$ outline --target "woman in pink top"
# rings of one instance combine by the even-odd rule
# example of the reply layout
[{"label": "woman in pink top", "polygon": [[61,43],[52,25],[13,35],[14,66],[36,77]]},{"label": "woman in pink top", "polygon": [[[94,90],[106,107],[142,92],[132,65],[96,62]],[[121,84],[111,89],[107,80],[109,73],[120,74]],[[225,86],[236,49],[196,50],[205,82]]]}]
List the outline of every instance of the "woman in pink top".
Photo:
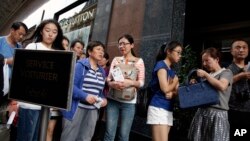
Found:
[{"label": "woman in pink top", "polygon": [[[132,49],[135,47],[134,41],[132,35],[125,34],[118,39],[118,48],[122,56],[114,58],[111,64],[109,74],[107,78],[107,81],[111,90],[108,95],[108,102],[106,114],[107,114],[106,125],[106,130],[104,138],[104,141],[112,141],[115,139],[117,126],[118,124],[118,119],[120,119],[120,129],[118,133],[118,140],[127,141],[129,140],[129,135],[134,117],[135,113],[135,108],[137,93],[137,89],[144,85],[145,73],[144,61],[140,58],[136,57]],[[122,73],[119,77],[119,72],[115,73],[119,67]]]}]

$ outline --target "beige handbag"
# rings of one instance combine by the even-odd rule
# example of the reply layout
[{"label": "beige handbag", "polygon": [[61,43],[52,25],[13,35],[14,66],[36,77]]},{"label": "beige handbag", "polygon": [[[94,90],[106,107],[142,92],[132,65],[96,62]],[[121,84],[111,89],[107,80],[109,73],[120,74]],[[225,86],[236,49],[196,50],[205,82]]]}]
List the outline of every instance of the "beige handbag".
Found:
[{"label": "beige handbag", "polygon": [[[134,99],[135,97],[136,92],[136,88],[134,87],[130,87],[122,90],[117,90],[113,88],[110,88],[109,94],[113,99],[120,100],[124,100],[129,101]],[[137,79],[138,71],[139,70],[135,67],[135,63],[140,59],[138,59],[134,60],[128,61],[132,63],[131,64],[123,63],[123,60],[120,60],[121,63],[120,63],[114,67],[120,67],[121,70],[124,77],[124,79],[128,79],[135,80]]]}]

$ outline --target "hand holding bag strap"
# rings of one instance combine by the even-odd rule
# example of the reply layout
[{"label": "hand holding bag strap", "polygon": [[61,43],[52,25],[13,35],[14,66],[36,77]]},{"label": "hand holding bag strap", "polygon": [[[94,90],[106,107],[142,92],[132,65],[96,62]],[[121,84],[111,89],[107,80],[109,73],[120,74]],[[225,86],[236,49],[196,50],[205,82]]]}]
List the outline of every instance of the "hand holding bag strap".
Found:
[{"label": "hand holding bag strap", "polygon": [[190,70],[188,74],[188,78],[192,76],[194,72],[195,74],[197,71],[197,69],[193,69],[191,70]]},{"label": "hand holding bag strap", "polygon": [[184,84],[187,85],[192,85],[189,83],[191,79],[190,78],[194,75],[196,75],[197,76],[195,80],[197,80],[197,82],[203,82],[204,80],[200,77],[198,77],[196,73],[197,73],[197,69],[193,69],[190,71],[189,72],[187,76],[186,80]]},{"label": "hand holding bag strap", "polygon": [[184,84],[187,85],[189,85],[189,83],[191,76],[195,75],[193,74],[197,72],[197,69],[193,69],[191,70],[190,70],[187,76]]}]

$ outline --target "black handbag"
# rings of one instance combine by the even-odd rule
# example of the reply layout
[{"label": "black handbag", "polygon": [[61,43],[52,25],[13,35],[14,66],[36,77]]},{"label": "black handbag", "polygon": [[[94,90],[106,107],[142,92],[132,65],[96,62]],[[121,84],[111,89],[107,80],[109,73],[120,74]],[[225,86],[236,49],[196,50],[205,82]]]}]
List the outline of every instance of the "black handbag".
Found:
[{"label": "black handbag", "polygon": [[186,80],[185,84],[179,87],[178,89],[179,103],[180,108],[184,108],[199,107],[217,104],[219,103],[219,96],[218,92],[210,83],[205,80],[203,80],[199,77],[197,77],[197,83],[193,84],[189,84],[190,79],[192,75],[196,74],[196,70],[191,70],[188,75]]}]

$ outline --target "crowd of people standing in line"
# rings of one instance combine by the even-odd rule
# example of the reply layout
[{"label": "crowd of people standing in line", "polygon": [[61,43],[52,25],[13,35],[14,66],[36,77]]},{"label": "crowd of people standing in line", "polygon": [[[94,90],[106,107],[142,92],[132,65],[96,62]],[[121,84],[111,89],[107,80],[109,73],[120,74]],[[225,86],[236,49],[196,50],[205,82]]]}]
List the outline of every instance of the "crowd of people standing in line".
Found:
[{"label": "crowd of people standing in line", "polygon": [[[60,141],[67,141],[72,140],[91,141],[94,135],[99,136],[96,132],[101,130],[96,128],[97,121],[105,121],[105,131],[98,139],[106,141],[113,141],[117,139],[120,141],[129,141],[129,137],[136,110],[137,94],[138,90],[144,86],[145,76],[145,68],[143,58],[137,57],[133,50],[136,46],[133,37],[129,34],[125,34],[118,38],[118,49],[121,55],[113,58],[109,67],[109,57],[105,50],[105,45],[99,41],[90,41],[87,46],[85,57],[83,53],[85,43],[80,40],[74,40],[69,47],[70,41],[63,34],[60,26],[58,22],[52,19],[48,19],[40,23],[31,37],[24,40],[30,42],[24,49],[43,50],[70,50],[75,52],[77,56],[74,77],[72,103],[69,111],[51,108],[46,140],[52,141],[55,128],[60,118],[62,118]],[[242,39],[237,39],[232,42],[231,47],[231,53],[233,57],[232,64],[227,68],[223,68],[220,64],[221,58],[221,54],[219,50],[213,47],[205,49],[201,54],[201,62],[204,69],[197,69],[197,76],[204,78],[218,91],[219,97],[219,104],[212,105],[198,108],[189,129],[188,139],[194,141],[213,141],[217,140],[226,141],[232,140],[235,129],[250,127],[249,117],[250,119],[250,73],[246,61],[249,51],[248,42]],[[160,47],[152,73],[152,88],[153,96],[150,102],[147,115],[147,122],[151,127],[153,141],[165,141],[169,139],[169,132],[172,125],[173,127],[173,108],[174,100],[178,93],[179,81],[178,77],[173,68],[173,65],[179,62],[182,56],[183,48],[181,43],[177,41],[171,41],[160,46]],[[9,100],[8,104],[18,104],[18,108],[10,108],[9,112],[15,110],[18,118],[11,131],[17,131],[12,133],[11,140],[24,141],[37,141],[40,127],[40,122],[41,106],[28,103]],[[13,62],[14,49],[23,47],[19,43],[26,35],[28,28],[23,22],[16,22],[11,27],[10,34],[6,36],[0,37],[0,52],[11,69]]]}]

